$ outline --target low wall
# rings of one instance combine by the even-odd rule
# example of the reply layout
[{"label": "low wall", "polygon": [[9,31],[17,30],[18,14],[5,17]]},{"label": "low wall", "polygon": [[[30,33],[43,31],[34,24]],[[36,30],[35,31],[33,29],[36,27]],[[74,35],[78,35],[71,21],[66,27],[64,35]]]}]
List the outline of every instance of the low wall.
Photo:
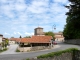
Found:
[{"label": "low wall", "polygon": [[79,50],[77,51],[73,51],[73,53],[68,52],[64,53],[60,54],[62,55],[52,57],[44,58],[39,58],[39,59],[35,57],[36,58],[26,59],[29,60],[80,60],[80,51]]},{"label": "low wall", "polygon": [[72,54],[70,53],[63,53],[62,55],[58,56],[50,57],[46,58],[42,58],[38,59],[37,58],[29,59],[32,60],[72,60]]},{"label": "low wall", "polygon": [[33,47],[18,47],[17,49],[21,52],[25,52],[34,51],[47,49],[51,49],[51,47],[49,46],[37,46]]},{"label": "low wall", "polygon": [[48,46],[34,46],[36,47],[32,47],[31,50],[32,51],[42,50],[46,49],[50,49],[52,47]]},{"label": "low wall", "polygon": [[19,47],[17,48],[20,52],[24,52],[22,51],[26,52],[31,50],[31,47]]},{"label": "low wall", "polygon": [[80,39],[73,39],[69,40],[65,40],[65,43],[74,44],[80,45]]}]

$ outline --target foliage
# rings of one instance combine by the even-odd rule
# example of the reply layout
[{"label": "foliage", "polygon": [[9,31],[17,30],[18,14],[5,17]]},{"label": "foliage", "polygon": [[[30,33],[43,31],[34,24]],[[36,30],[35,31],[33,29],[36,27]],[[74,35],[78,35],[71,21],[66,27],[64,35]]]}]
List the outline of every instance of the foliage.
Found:
[{"label": "foliage", "polygon": [[54,33],[50,31],[49,32],[45,32],[45,35],[48,36],[52,36],[54,39]]},{"label": "foliage", "polygon": [[25,36],[27,37],[23,37],[26,38],[31,38],[31,36]]},{"label": "foliage", "polygon": [[23,38],[21,36],[18,38]]},{"label": "foliage", "polygon": [[28,57],[26,60],[30,60]]},{"label": "foliage", "polygon": [[5,39],[2,43],[2,47],[7,47],[8,43],[9,45],[9,40],[7,39]]},{"label": "foliage", "polygon": [[6,48],[2,50],[0,50],[0,52],[3,52],[7,50],[7,48]]},{"label": "foliage", "polygon": [[66,21],[67,25],[66,23],[63,33],[63,34],[66,39],[79,39],[80,37],[80,26],[79,28],[80,24],[80,0],[68,0],[72,3],[68,6],[64,6],[69,9],[69,12],[66,13],[67,17]]},{"label": "foliage", "polygon": [[5,41],[6,45],[8,45],[9,44],[9,40],[7,38]]},{"label": "foliage", "polygon": [[79,49],[76,48],[71,48],[61,51],[53,52],[46,54],[38,56],[37,58],[45,58],[57,56],[62,55],[60,54],[68,52],[72,53],[75,49],[75,51]]}]

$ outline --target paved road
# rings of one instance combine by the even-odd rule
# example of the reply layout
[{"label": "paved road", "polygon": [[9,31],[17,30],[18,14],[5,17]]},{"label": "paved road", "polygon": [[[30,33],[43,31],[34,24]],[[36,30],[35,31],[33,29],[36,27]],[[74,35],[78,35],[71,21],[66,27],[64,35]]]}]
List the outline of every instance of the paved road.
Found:
[{"label": "paved road", "polygon": [[11,45],[7,48],[10,48],[6,51],[1,53],[0,54],[15,54],[17,52],[15,52],[17,47],[19,46],[16,44],[12,44],[14,45]]},{"label": "paved road", "polygon": [[80,46],[74,45],[72,45],[60,43],[58,45],[61,47],[49,50],[47,50],[43,51],[45,50],[41,51],[32,52],[28,53],[30,52],[23,53],[13,54],[8,54],[2,55],[4,54],[0,55],[0,60],[23,60],[23,59],[35,57],[39,55],[45,54],[51,52],[53,52],[66,49],[69,48],[76,48],[80,49]]}]

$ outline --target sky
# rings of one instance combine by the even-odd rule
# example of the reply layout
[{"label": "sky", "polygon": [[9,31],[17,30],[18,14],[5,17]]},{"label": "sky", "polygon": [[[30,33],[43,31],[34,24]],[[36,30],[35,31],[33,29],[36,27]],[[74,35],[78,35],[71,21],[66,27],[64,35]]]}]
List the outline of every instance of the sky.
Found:
[{"label": "sky", "polygon": [[[21,35],[22,37],[34,35],[34,29],[38,27],[38,26],[44,28],[44,32],[52,31],[55,32],[63,31],[64,27],[64,26],[66,23],[66,17],[68,17],[64,14],[69,10],[64,7],[64,6],[69,4],[68,0],[0,0],[0,34],[4,35],[3,36],[8,38],[13,37],[19,37]],[[53,29],[53,27],[56,27],[56,30]]]}]

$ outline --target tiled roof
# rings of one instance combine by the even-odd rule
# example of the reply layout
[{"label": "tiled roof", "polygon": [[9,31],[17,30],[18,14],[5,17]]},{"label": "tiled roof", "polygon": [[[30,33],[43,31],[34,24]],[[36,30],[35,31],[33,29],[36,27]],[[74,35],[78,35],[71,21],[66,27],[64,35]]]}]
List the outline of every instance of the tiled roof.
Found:
[{"label": "tiled roof", "polygon": [[20,40],[20,38],[11,38],[8,40],[13,41],[19,42]]},{"label": "tiled roof", "polygon": [[21,42],[26,43],[50,43],[50,40],[53,38],[50,36],[33,36],[30,38],[23,38],[22,37]]},{"label": "tiled roof", "polygon": [[44,29],[41,27],[36,27],[38,28],[34,28],[37,29]]}]

